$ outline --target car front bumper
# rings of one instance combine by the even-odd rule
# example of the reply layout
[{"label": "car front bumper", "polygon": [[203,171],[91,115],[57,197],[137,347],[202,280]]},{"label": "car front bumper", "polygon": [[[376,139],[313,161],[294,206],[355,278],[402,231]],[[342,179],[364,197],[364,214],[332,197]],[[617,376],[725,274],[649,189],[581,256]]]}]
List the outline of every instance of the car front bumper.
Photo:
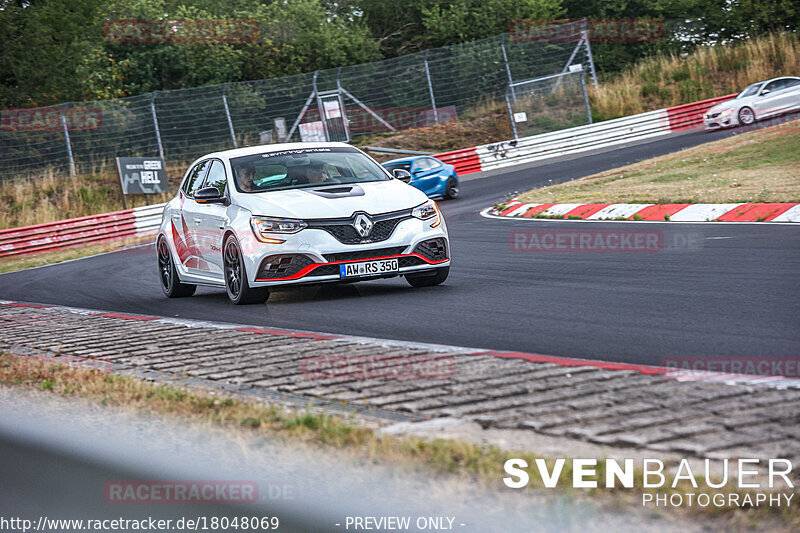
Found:
[{"label": "car front bumper", "polygon": [[[320,229],[305,229],[295,234],[279,236],[287,242],[278,245],[261,243],[252,235],[245,240],[241,237],[249,283],[253,287],[265,287],[297,284],[359,281],[429,271],[450,265],[450,244],[444,221],[432,229],[431,222],[410,218],[400,222],[388,239],[362,244],[344,244],[328,232]],[[340,265],[382,259],[398,259],[399,270],[391,273],[342,278],[339,272]]]}]

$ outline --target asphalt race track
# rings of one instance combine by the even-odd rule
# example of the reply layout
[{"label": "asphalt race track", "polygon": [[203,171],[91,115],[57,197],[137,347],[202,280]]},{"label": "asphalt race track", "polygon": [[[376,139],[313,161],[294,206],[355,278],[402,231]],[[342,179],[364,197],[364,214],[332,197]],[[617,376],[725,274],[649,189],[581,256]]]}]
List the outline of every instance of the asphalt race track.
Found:
[{"label": "asphalt race track", "polygon": [[[169,300],[161,296],[153,247],[143,247],[0,276],[0,298],[104,310],[259,325],[575,357],[659,365],[670,357],[800,357],[800,230],[787,225],[707,223],[701,224],[653,223],[649,224],[495,220],[481,217],[478,212],[511,192],[582,176],[734,134],[730,132],[696,132],[612,151],[463,180],[461,200],[440,203],[451,233],[453,266],[447,283],[435,288],[413,289],[401,278],[362,283],[285,289],[273,293],[266,306],[232,306],[222,290],[200,288],[192,298]],[[564,228],[662,231],[664,250],[654,253],[519,253],[509,245],[510,232],[520,229],[549,229]]]}]

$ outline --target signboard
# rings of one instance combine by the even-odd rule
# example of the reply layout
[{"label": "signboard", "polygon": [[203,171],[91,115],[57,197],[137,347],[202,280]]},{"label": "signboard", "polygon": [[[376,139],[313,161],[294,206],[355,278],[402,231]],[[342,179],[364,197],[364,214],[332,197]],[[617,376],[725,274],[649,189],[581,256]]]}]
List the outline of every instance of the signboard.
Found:
[{"label": "signboard", "polygon": [[526,112],[517,112],[519,113],[514,113],[513,117],[515,122],[519,123],[520,122],[525,122],[528,120]]},{"label": "signboard", "polygon": [[161,158],[116,157],[117,165],[123,195],[136,194],[154,194],[168,191],[167,177],[164,162]]},{"label": "signboard", "polygon": [[323,142],[327,141],[324,126],[322,121],[313,121],[315,122],[301,123],[299,126],[301,138],[302,142]]},{"label": "signboard", "polygon": [[338,99],[334,100],[327,100],[323,103],[327,119],[340,118],[342,115]]}]

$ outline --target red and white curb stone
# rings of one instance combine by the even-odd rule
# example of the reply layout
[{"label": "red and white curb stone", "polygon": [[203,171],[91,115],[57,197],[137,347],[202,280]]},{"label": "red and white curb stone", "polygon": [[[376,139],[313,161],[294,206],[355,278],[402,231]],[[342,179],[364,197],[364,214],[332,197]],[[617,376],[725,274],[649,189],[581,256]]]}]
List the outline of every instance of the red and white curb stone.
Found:
[{"label": "red and white curb stone", "polygon": [[560,220],[620,221],[678,222],[747,222],[796,223],[800,222],[800,203],[753,203],[697,204],[682,203],[670,204],[572,204],[526,203],[513,199],[497,207],[485,209],[481,214],[493,218]]}]

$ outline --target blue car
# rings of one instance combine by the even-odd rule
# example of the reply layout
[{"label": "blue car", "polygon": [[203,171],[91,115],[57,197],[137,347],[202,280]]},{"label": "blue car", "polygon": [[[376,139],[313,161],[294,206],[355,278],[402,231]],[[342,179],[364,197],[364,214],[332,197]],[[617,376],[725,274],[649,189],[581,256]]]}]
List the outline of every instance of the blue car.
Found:
[{"label": "blue car", "polygon": [[443,198],[452,199],[459,196],[459,179],[453,165],[445,164],[431,156],[412,156],[388,161],[381,164],[391,173],[396,169],[407,170],[411,175],[411,179],[408,183],[427,194],[429,198]]}]

